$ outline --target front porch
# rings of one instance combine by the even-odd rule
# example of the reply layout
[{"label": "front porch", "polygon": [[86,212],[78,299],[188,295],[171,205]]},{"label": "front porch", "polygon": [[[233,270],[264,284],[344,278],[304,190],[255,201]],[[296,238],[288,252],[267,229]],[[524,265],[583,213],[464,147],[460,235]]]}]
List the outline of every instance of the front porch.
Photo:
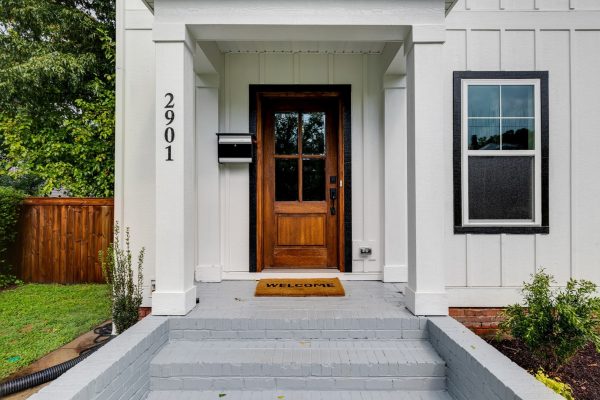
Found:
[{"label": "front porch", "polygon": [[[443,2],[419,2],[398,2],[385,16],[366,7],[359,27],[341,24],[345,12],[353,20],[354,14],[326,2],[311,24],[303,24],[296,18],[280,18],[275,25],[268,10],[250,20],[229,16],[221,20],[209,19],[206,14],[191,12],[183,20],[173,20],[180,6],[156,1],[153,30],[156,78],[155,165],[156,169],[155,290],[151,294],[154,315],[186,315],[195,304],[195,283],[233,279],[260,280],[262,249],[270,248],[260,229],[262,222],[260,207],[260,186],[269,185],[266,174],[276,175],[272,168],[262,175],[259,168],[217,163],[215,133],[254,132],[251,88],[270,85],[308,86],[346,86],[352,97],[342,119],[345,127],[352,127],[338,153],[347,155],[348,164],[327,176],[326,192],[344,187],[346,207],[336,208],[343,221],[335,234],[326,229],[327,243],[340,243],[327,248],[327,254],[338,254],[337,262],[327,259],[327,266],[345,279],[379,280],[406,283],[405,299],[408,309],[416,315],[447,315],[443,257],[444,199],[437,195],[444,183],[442,71],[445,34]],[[336,205],[327,203],[320,212],[335,215]],[[288,237],[284,239],[287,246],[296,246]],[[305,266],[302,262],[289,268]],[[299,152],[300,165],[304,156]]]}]

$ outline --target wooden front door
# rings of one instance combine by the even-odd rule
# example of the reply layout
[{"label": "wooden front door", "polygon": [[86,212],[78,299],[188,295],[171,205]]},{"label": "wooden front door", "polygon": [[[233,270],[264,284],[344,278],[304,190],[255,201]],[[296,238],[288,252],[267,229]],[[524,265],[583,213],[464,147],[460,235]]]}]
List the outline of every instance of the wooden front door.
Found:
[{"label": "wooden front door", "polygon": [[336,99],[306,96],[281,96],[268,97],[262,105],[262,178],[263,230],[263,268],[339,268],[340,214],[344,215],[340,206],[339,144],[338,139],[340,135],[339,103]]}]

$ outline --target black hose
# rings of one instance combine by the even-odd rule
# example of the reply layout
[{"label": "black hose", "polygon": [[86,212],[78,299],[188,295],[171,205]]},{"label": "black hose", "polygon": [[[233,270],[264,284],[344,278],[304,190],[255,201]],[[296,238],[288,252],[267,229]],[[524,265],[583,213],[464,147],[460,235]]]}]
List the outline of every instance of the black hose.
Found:
[{"label": "black hose", "polygon": [[[0,399],[4,396],[19,392],[38,385],[48,382],[57,378],[65,372],[88,357],[113,338],[110,334],[111,330],[111,325],[110,323],[93,330],[99,336],[94,340],[97,344],[80,352],[80,356],[62,363],[31,374],[8,381],[0,384]],[[108,337],[104,341],[99,341],[100,337]]]}]

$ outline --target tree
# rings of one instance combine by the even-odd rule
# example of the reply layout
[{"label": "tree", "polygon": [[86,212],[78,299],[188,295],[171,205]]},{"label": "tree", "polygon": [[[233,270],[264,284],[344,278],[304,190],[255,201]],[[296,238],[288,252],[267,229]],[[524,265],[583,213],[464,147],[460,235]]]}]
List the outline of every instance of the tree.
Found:
[{"label": "tree", "polygon": [[114,176],[114,112],[115,0],[0,0],[0,175],[9,175],[14,178],[36,175],[44,181],[39,194],[46,194],[55,188],[63,188],[75,196],[112,196]]}]

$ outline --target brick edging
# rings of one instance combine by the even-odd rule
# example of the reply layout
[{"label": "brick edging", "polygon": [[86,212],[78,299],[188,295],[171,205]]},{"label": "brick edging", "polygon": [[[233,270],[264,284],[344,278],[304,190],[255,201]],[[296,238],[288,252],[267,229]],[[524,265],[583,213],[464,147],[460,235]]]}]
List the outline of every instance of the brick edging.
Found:
[{"label": "brick edging", "polygon": [[504,319],[500,314],[506,309],[502,307],[451,307],[449,310],[449,316],[453,318],[468,328],[479,336],[484,337],[488,337],[495,336],[498,330],[498,325]]}]

